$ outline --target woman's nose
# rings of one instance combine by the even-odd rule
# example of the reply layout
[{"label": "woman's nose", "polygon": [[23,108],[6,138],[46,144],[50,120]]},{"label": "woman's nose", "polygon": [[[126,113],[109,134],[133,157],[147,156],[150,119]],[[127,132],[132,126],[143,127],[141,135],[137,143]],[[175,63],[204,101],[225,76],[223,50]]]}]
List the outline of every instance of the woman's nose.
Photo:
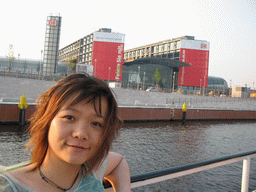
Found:
[{"label": "woman's nose", "polygon": [[75,138],[78,138],[80,140],[88,140],[90,138],[89,127],[86,123],[79,123],[77,126],[76,124],[73,130],[72,136]]}]

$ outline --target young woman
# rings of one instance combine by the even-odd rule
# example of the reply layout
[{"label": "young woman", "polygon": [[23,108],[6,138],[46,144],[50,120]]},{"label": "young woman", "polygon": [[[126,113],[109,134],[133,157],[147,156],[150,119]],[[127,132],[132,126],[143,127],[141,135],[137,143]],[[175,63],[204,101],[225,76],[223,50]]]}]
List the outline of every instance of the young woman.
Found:
[{"label": "young woman", "polygon": [[68,191],[90,191],[95,192],[104,190],[102,183],[103,178],[109,180],[115,191],[131,191],[130,186],[130,174],[128,165],[125,159],[120,155],[109,151],[112,143],[122,125],[122,121],[117,115],[117,103],[108,85],[102,80],[83,74],[72,74],[61,80],[43,94],[40,98],[38,103],[37,110],[31,120],[31,125],[29,131],[31,138],[27,147],[32,149],[30,164],[22,168],[5,173],[0,178],[0,183],[5,186],[5,191],[51,191],[55,192]]}]

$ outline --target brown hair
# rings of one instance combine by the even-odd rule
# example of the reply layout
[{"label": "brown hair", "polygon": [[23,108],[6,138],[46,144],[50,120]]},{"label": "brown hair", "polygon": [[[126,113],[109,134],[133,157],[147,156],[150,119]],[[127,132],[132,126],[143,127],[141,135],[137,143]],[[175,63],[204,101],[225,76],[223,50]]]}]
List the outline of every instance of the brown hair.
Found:
[{"label": "brown hair", "polygon": [[[30,127],[28,131],[31,137],[26,149],[32,148],[31,157],[31,164],[35,162],[35,169],[43,163],[48,147],[48,133],[51,122],[60,109],[63,105],[72,106],[87,98],[89,101],[94,103],[95,111],[101,113],[101,104],[100,102],[102,97],[106,98],[108,105],[107,116],[104,123],[102,138],[98,149],[86,163],[87,171],[89,172],[98,167],[103,159],[109,151],[112,143],[118,134],[118,132],[122,125],[122,120],[117,115],[118,106],[111,90],[105,82],[95,77],[84,74],[72,74],[62,79],[44,93],[41,96],[38,101],[37,109],[32,118]],[[96,100],[99,100],[99,110],[96,109]]]}]

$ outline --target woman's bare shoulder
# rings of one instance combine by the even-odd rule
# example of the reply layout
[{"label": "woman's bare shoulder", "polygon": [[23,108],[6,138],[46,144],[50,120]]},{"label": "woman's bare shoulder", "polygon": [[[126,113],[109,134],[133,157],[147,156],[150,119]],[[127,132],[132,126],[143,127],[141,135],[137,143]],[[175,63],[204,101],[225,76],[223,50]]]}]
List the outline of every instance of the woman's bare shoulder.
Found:
[{"label": "woman's bare shoulder", "polygon": [[8,172],[6,174],[10,175],[12,177],[18,181],[22,183],[26,182],[27,180],[28,182],[28,178],[33,178],[35,174],[35,170],[34,172],[33,170],[35,166],[32,164],[28,165]]}]

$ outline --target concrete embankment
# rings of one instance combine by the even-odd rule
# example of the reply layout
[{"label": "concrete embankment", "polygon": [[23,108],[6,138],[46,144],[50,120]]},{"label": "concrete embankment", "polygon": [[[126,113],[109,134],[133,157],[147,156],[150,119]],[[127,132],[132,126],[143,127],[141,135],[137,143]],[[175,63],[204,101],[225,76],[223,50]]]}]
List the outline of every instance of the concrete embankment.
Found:
[{"label": "concrete embankment", "polygon": [[[183,110],[181,109],[165,107],[167,108],[160,108],[138,107],[119,107],[119,116],[125,121],[145,121],[168,120],[182,120]],[[256,111],[236,110],[228,110],[206,109],[188,109],[186,113],[186,120],[225,120],[229,119],[246,120],[256,120]],[[0,124],[13,123],[18,123],[19,119],[20,111],[17,104],[11,103],[2,103],[0,106]],[[36,104],[29,104],[26,110],[25,116],[27,121],[34,112],[36,108]]]}]

